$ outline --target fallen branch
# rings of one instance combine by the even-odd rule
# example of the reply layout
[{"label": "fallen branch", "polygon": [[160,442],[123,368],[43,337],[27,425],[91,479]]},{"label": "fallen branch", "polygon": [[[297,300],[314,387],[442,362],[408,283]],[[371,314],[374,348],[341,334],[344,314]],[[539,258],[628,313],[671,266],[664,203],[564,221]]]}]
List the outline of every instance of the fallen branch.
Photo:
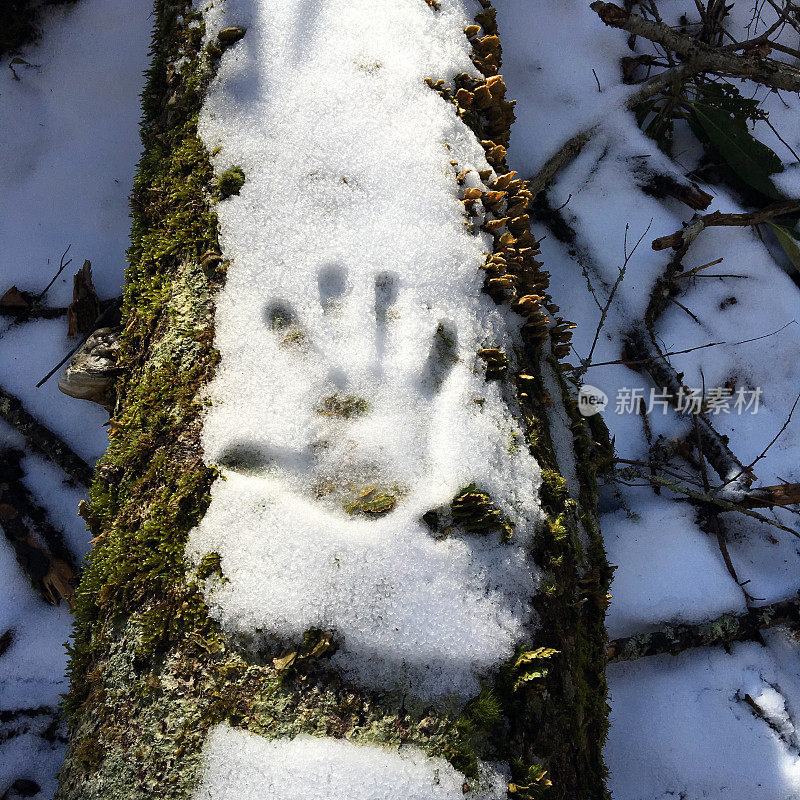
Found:
[{"label": "fallen branch", "polygon": [[13,642],[14,638],[14,629],[7,629],[0,637],[0,656],[2,656],[9,648]]},{"label": "fallen branch", "polygon": [[35,299],[37,303],[41,301],[63,271],[72,262],[72,258],[65,262],[64,259],[73,245],[70,243],[62,255],[60,261],[59,267],[52,279],[42,291]]},{"label": "fallen branch", "polygon": [[[751,488],[748,493],[734,499],[726,498],[734,505],[752,509],[759,508],[767,508],[771,509],[777,507],[788,508],[793,505],[800,504],[800,483],[784,483],[776,485]],[[663,464],[657,464],[657,471],[650,474],[656,474],[660,473],[674,478],[687,484],[693,484],[702,488],[691,475],[678,472],[676,468],[671,469]],[[615,457],[614,462],[622,464],[650,469],[654,467],[655,461],[644,461]],[[712,496],[716,497],[718,492],[724,485],[713,488],[709,487],[705,491]]]},{"label": "fallen branch", "polygon": [[40,706],[36,707],[28,707],[0,710],[0,724],[7,724],[22,719],[34,719],[45,716],[50,716],[55,717],[59,715],[59,711],[56,707],[50,706]]},{"label": "fallen branch", "polygon": [[786,745],[791,746],[794,744],[793,738],[788,736],[785,730],[778,724],[777,720],[748,693],[742,693],[741,690],[737,694],[737,699],[747,704],[755,717],[765,723]]},{"label": "fallen branch", "polygon": [[[738,54],[730,50],[710,45],[694,37],[674,30],[663,22],[648,20],[612,3],[597,1],[590,6],[605,24],[650,40],[682,58],[684,63],[675,64],[639,86],[624,99],[621,107],[629,111],[658,94],[672,84],[706,72],[732,77],[746,78],[772,88],[800,92],[800,69],[784,63],[763,58],[759,52],[748,51],[744,54]],[[557,173],[576,158],[602,125],[599,121],[572,135],[528,182],[534,197],[550,183]],[[615,113],[620,109],[614,108],[607,113]],[[698,210],[707,206],[697,205]]]},{"label": "fallen branch", "polygon": [[676,249],[690,244],[705,228],[713,226],[729,226],[744,227],[762,224],[771,219],[800,211],[800,202],[792,200],[776,202],[754,212],[742,213],[724,213],[717,211],[700,216],[696,216],[681,230],[667,236],[656,238],[651,245],[653,250],[658,251],[670,248]]},{"label": "fallen branch", "polygon": [[[724,563],[729,574],[743,592],[748,606],[756,599],[745,589],[743,583],[739,578],[731,559],[727,544],[726,532],[724,523],[720,516],[721,509],[712,503],[698,504],[698,522],[700,527],[704,532],[713,534],[715,538]],[[704,455],[703,443],[698,424],[698,419],[696,415],[693,420],[693,429],[695,437],[704,494],[710,494],[710,483]]]},{"label": "fallen branch", "polygon": [[742,615],[725,614],[713,620],[697,624],[666,624],[651,632],[641,633],[611,641],[606,649],[609,662],[629,661],[648,656],[669,654],[675,655],[688,649],[698,647],[726,646],[736,641],[757,640],[761,631],[780,625],[800,626],[800,596],[766,605],[752,608]]},{"label": "fallen branch", "polygon": [[[543,166],[536,175],[528,179],[528,187],[534,197],[546,188],[558,172],[575,160],[600,127],[600,123],[596,123],[577,133],[564,143],[559,149]],[[700,72],[689,63],[673,70],[667,70],[651,79],[629,94],[622,104],[622,108],[629,111],[661,91],[674,81],[684,79]],[[619,110],[616,106],[609,113]],[[700,201],[699,196],[695,202]]]},{"label": "fallen branch", "polygon": [[659,21],[649,20],[612,3],[597,0],[589,5],[605,24],[644,38],[679,56],[692,65],[694,72],[709,72],[730,77],[749,79],[777,90],[800,92],[800,69],[788,64],[764,58],[756,54],[740,54],[704,43],[692,36],[682,33]]},{"label": "fallen branch", "polygon": [[542,191],[552,180],[559,171],[576,159],[595,132],[595,128],[593,127],[580,132],[565,142],[562,146],[543,166],[537,174],[528,181],[528,187],[534,197]]},{"label": "fallen branch", "polygon": [[697,506],[713,506],[725,511],[735,511],[777,528],[800,539],[800,533],[793,529],[765,516],[738,502],[721,498],[711,493],[701,492],[658,475],[653,475],[633,469],[619,470],[615,479],[621,482],[631,479],[643,480],[648,484],[666,488],[675,493],[685,496]]},{"label": "fallen branch", "polygon": [[23,321],[34,319],[55,319],[67,315],[67,307],[50,307],[33,305],[29,307],[23,306],[4,306],[0,305],[0,316]]},{"label": "fallen branch", "polygon": [[710,204],[714,196],[702,190],[694,184],[686,184],[679,181],[673,176],[654,172],[640,188],[647,194],[660,199],[669,196],[680,201],[696,211],[705,210]]},{"label": "fallen branch", "polygon": [[0,417],[15,428],[25,437],[32,449],[44,455],[72,478],[88,488],[91,481],[93,472],[92,468],[53,432],[33,417],[25,408],[18,398],[0,386]]},{"label": "fallen branch", "polygon": [[[24,736],[37,736],[52,745],[57,743],[62,744],[66,742],[66,732],[59,709],[51,706],[41,706],[37,707],[17,708],[0,710],[0,745],[7,741]],[[21,795],[11,792],[14,786],[31,787],[32,782],[21,777],[9,787],[8,793],[1,795],[0,799],[22,796],[32,796],[39,791]],[[8,780],[8,774],[4,773],[2,777]]]},{"label": "fallen branch", "polygon": [[46,511],[33,502],[29,492],[22,482],[23,472],[21,465],[22,451],[8,449],[0,453],[0,473],[4,477],[0,486],[0,522],[4,534],[14,550],[17,561],[37,591],[49,604],[57,605],[62,598],[71,604],[78,577],[78,568],[74,557],[65,544],[62,534],[50,522]]},{"label": "fallen branch", "polygon": [[737,501],[737,505],[752,509],[757,508],[764,508],[785,507],[800,503],[800,483],[784,484],[754,488],[743,498]]},{"label": "fallen branch", "polygon": [[41,786],[34,781],[26,778],[19,778],[13,782],[2,796],[0,800],[15,800],[20,797],[33,797],[41,792]]},{"label": "fallen branch", "polygon": [[[640,330],[629,333],[622,362],[632,368],[647,372],[654,384],[668,393],[667,398],[673,407],[677,406],[683,384],[677,372],[667,360],[667,354],[662,354],[653,339]],[[697,419],[699,436],[702,442],[706,459],[722,480],[726,480],[733,473],[740,475],[744,488],[749,488],[755,478],[734,455],[730,449],[725,438],[719,434],[704,414],[697,414]]]}]

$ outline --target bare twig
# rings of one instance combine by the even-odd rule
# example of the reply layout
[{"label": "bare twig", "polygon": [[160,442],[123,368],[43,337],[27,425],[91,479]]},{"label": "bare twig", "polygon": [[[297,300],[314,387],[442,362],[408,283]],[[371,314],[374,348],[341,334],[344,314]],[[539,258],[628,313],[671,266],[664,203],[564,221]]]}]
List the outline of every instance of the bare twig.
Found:
[{"label": "bare twig", "polygon": [[[767,0],[770,6],[785,18],[786,22],[800,32],[800,20],[790,14],[785,14],[786,9],[779,6],[772,0]],[[794,8],[795,12],[798,9]]]},{"label": "bare twig", "polygon": [[712,261],[691,269],[672,276],[673,281],[688,277],[696,277],[698,273],[712,266],[714,266],[722,262],[725,258],[721,257]]},{"label": "bare twig", "polygon": [[726,345],[731,346],[736,346],[760,340],[777,334],[792,324],[796,324],[796,320],[792,320],[779,328],[767,334],[749,339],[732,342],[721,341],[708,343],[694,347],[676,351],[672,351],[665,353],[660,353],[642,358],[636,359],[620,359],[604,362],[597,362],[589,365],[589,367],[595,367],[622,364],[633,367],[634,366],[649,364],[653,362],[660,361],[672,356],[684,354],[707,348]]},{"label": "bare twig", "polygon": [[[757,462],[763,459],[771,448],[777,441],[786,429],[790,423],[797,406],[800,401],[800,393],[793,404],[786,420],[778,432],[769,443],[756,458],[753,462],[743,468],[743,471],[750,472]],[[734,482],[743,474],[741,472],[725,481],[723,485],[720,489]]]},{"label": "bare twig", "polygon": [[795,400],[792,406],[788,416],[784,424],[770,442],[751,464],[748,465],[748,469],[753,467],[757,463],[764,458],[769,450],[777,441],[786,429],[790,423],[795,410],[800,400],[800,393]]},{"label": "bare twig", "polygon": [[647,227],[629,253],[628,250],[628,235],[629,227],[626,223],[625,230],[623,248],[624,260],[605,304],[601,309],[601,314],[588,355],[585,359],[581,359],[583,366],[576,371],[576,377],[581,377],[585,371],[591,364],[591,360],[609,311],[617,291],[624,277],[631,259],[649,231],[653,221],[652,217]]},{"label": "bare twig", "polygon": [[71,247],[71,243],[61,256],[59,267],[57,271],[50,282],[35,299],[37,302],[42,300],[45,295],[66,267],[71,263],[72,259],[64,262],[64,259],[68,253]]},{"label": "bare twig", "polygon": [[[786,148],[791,152],[797,162],[800,162],[800,156],[788,142],[784,139],[776,128],[772,124],[767,115],[762,119],[765,123]],[[800,51],[797,51],[797,57],[800,58]]]},{"label": "bare twig", "polygon": [[695,322],[699,325],[702,325],[700,319],[689,309],[683,304],[673,297],[670,297],[670,301],[682,310]]}]

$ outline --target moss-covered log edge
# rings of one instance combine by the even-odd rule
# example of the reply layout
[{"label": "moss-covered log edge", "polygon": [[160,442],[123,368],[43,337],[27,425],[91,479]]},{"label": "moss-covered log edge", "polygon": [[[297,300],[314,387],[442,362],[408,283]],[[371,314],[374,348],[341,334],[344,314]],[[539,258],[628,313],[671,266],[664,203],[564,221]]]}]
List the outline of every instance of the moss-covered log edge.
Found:
[{"label": "moss-covered log edge", "polygon": [[[560,384],[571,418],[582,488],[579,498],[571,499],[560,474],[546,425],[548,401],[541,370],[561,375],[551,354],[563,337],[563,326],[550,329],[546,337],[528,337],[518,356],[521,368],[505,376],[518,393],[532,450],[546,470],[542,498],[550,523],[537,542],[535,559],[548,570],[547,591],[536,600],[542,624],[536,638],[502,669],[495,686],[488,686],[462,713],[414,705],[397,696],[367,694],[342,685],[318,657],[324,633],[311,631],[286,670],[250,661],[231,648],[207,614],[198,574],[188,575],[183,553],[187,535],[205,513],[215,472],[203,464],[199,445],[200,389],[212,374],[218,357],[213,347],[213,297],[225,277],[213,204],[222,194],[196,129],[199,108],[221,50],[216,42],[202,49],[203,21],[188,2],[157,0],[152,62],[143,96],[142,153],[132,198],[133,222],[123,313],[122,364],[109,448],[98,466],[84,515],[96,542],[77,597],[66,709],[70,719],[71,742],[56,798],[188,798],[197,780],[202,742],[208,729],[222,720],[270,737],[304,732],[392,744],[414,744],[474,777],[477,757],[509,759],[513,766],[512,795],[592,798],[604,796],[601,748],[606,729],[603,615],[609,575],[593,510],[599,447],[576,410],[567,386]],[[485,35],[472,34],[476,65],[489,77],[500,67],[494,13],[487,2],[478,22]],[[501,171],[512,117],[505,109],[484,141],[490,161]],[[492,124],[486,115],[463,109],[465,120],[482,136]],[[215,570],[209,560],[202,574]]]}]

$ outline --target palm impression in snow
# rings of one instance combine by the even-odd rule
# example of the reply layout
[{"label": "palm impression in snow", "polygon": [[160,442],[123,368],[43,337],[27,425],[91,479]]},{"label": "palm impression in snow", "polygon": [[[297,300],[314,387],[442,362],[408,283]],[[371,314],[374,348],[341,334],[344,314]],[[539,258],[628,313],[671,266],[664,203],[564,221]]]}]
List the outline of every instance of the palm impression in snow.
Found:
[{"label": "palm impression in snow", "polygon": [[[216,344],[222,359],[208,391],[211,402],[202,433],[207,460],[222,467],[207,514],[190,538],[189,551],[196,561],[209,551],[220,554],[223,579],[205,582],[211,611],[230,632],[268,644],[300,638],[311,626],[332,631],[339,648],[331,661],[346,677],[369,687],[405,686],[422,697],[477,693],[480,678],[508,658],[526,634],[537,577],[526,550],[542,515],[537,500],[540,472],[511,409],[514,393],[500,380],[487,380],[479,350],[500,347],[513,360],[519,320],[482,293],[482,267],[492,239],[467,227],[455,175],[468,169],[467,184],[477,186],[478,170],[489,170],[481,145],[448,104],[424,84],[424,77],[474,72],[463,28],[470,22],[465,2],[448,0],[436,14],[421,0],[329,0],[315,4],[311,21],[300,1],[267,7],[242,0],[208,12],[209,36],[225,24],[246,27],[246,36],[225,53],[201,115],[201,134],[222,170],[238,164],[247,178],[239,194],[218,205],[222,251],[231,263],[216,309]],[[475,500],[495,523],[477,525],[462,509]]]}]

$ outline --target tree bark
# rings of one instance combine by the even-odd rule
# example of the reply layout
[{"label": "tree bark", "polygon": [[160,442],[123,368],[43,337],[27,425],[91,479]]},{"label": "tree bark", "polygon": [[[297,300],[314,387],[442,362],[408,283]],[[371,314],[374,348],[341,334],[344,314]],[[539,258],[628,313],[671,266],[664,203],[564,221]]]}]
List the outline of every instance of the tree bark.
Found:
[{"label": "tree bark", "polygon": [[[449,762],[468,778],[475,774],[477,760],[503,760],[511,766],[511,796],[533,798],[546,789],[552,799],[605,798],[602,746],[606,733],[605,634],[603,622],[610,576],[595,516],[595,471],[609,461],[610,447],[601,422],[581,418],[556,360],[568,347],[568,327],[548,298],[539,306],[531,296],[546,296],[546,275],[534,257],[537,251],[524,210],[531,195],[519,187],[512,235],[499,231],[487,267],[486,291],[527,317],[520,371],[498,369],[514,394],[518,417],[545,475],[540,499],[549,521],[538,534],[532,557],[545,574],[542,592],[533,600],[539,620],[527,643],[489,682],[490,689],[459,710],[414,702],[393,692],[366,692],[346,683],[326,663],[335,646],[335,632],[312,631],[274,659],[256,659],[232,643],[209,616],[199,582],[220,566],[207,560],[194,572],[183,557],[187,537],[205,513],[216,472],[204,463],[200,444],[202,389],[215,370],[213,299],[225,276],[212,200],[216,185],[208,156],[197,134],[197,115],[225,40],[203,46],[199,17],[187,0],[157,0],[152,65],[144,95],[143,152],[133,194],[133,229],[124,301],[116,402],[108,451],[98,465],[84,515],[96,542],[76,597],[76,620],[67,704],[71,740],[57,795],[58,800],[190,798],[202,769],[202,745],[210,728],[222,722],[271,738],[307,733],[396,747],[410,744]],[[471,32],[475,64],[485,77],[460,88],[431,84],[478,135],[499,175],[506,172],[505,155],[513,113],[496,81],[500,55],[494,13],[487,1],[477,19],[482,35]],[[567,421],[574,441],[570,452],[555,452],[548,421],[557,409]],[[572,498],[558,466],[571,463],[580,487]],[[538,653],[535,675],[526,653]],[[487,713],[486,703],[499,705],[499,714]],[[482,97],[480,113],[472,105]]]},{"label": "tree bark", "polygon": [[798,596],[766,605],[750,607],[743,615],[725,614],[715,619],[696,624],[680,623],[661,625],[653,630],[613,640],[608,644],[608,657],[610,662],[629,661],[650,656],[671,654],[676,655],[690,648],[728,646],[737,641],[760,640],[762,631],[778,626],[786,626],[795,631],[800,621],[800,594]]}]

